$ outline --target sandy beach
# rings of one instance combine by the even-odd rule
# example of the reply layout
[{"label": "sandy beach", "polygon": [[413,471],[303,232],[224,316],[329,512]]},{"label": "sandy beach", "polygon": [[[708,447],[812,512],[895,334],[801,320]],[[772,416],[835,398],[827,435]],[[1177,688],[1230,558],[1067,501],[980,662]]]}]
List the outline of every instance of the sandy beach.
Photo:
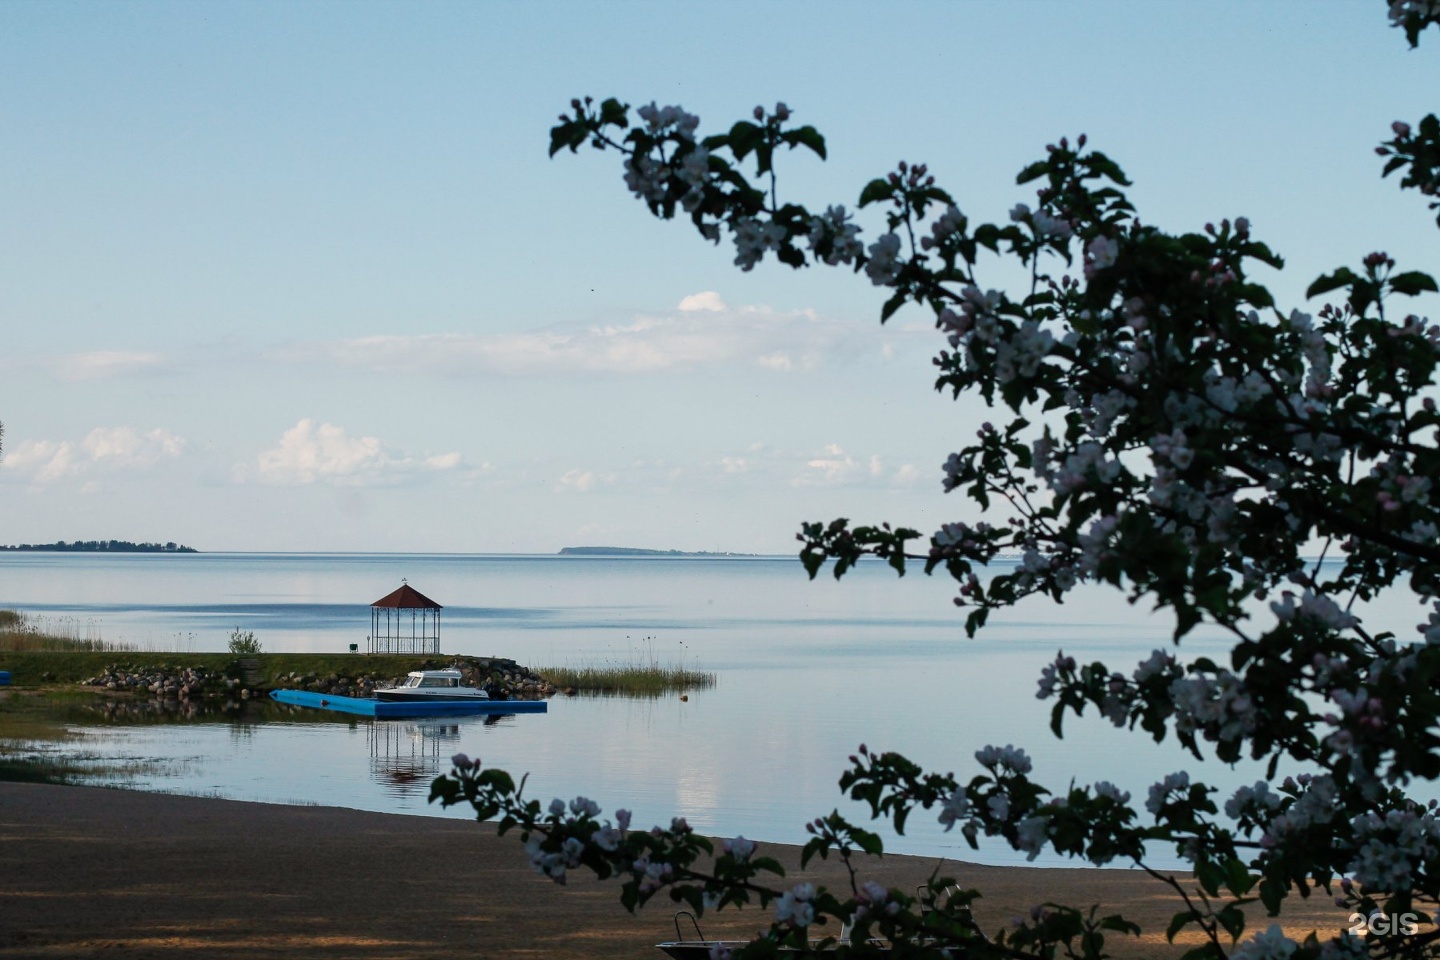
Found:
[{"label": "sandy beach", "polygon": [[[618,905],[618,886],[577,878],[563,888],[531,872],[519,842],[479,823],[316,807],[275,805],[92,788],[0,783],[0,958],[124,957],[129,958],[361,958],[371,960],[555,958],[559,960],[658,959],[652,944],[674,936],[669,902],[655,902],[633,917]],[[1120,956],[1174,956],[1183,951],[1163,941],[1165,923],[1178,907],[1158,883],[1135,870],[995,868],[951,863],[944,868],[985,893],[979,914],[988,927],[1046,900],[1082,904],[1102,901],[1106,912],[1124,911],[1148,930],[1142,942],[1114,943]],[[867,866],[866,875],[906,890],[927,877],[937,862],[915,857],[888,856]],[[1287,929],[1338,928],[1344,916],[1321,895],[1285,917]],[[751,911],[706,919],[707,937],[744,935],[765,925],[765,913]],[[764,846],[792,869],[798,864],[798,847]],[[802,877],[832,882],[841,879],[836,865],[824,864]]]}]

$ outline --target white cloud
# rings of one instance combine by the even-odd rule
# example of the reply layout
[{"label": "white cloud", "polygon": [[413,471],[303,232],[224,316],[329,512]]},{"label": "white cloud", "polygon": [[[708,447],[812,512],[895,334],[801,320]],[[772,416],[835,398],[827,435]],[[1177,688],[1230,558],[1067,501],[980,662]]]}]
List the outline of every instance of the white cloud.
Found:
[{"label": "white cloud", "polygon": [[694,489],[698,486],[756,490],[776,490],[781,488],[862,487],[878,491],[911,488],[933,475],[911,463],[892,461],[876,453],[856,454],[833,442],[811,451],[788,449],[758,442],[741,451],[728,452],[712,459],[677,463],[665,460],[637,460],[605,470],[594,467],[568,469],[552,486],[558,492],[587,493],[602,487],[631,491],[672,492]]},{"label": "white cloud", "polygon": [[233,471],[237,481],[283,486],[297,486],[321,483],[343,486],[391,485],[411,481],[426,472],[456,471],[462,466],[463,458],[456,451],[420,459],[388,450],[377,437],[352,437],[342,427],[305,418],[283,433],[277,445],[260,453],[253,466],[241,465]]},{"label": "white cloud", "polygon": [[805,454],[758,445],[752,446],[744,457],[732,456],[722,458],[716,465],[722,474],[750,473],[769,476],[774,479],[782,478],[792,486],[799,487],[848,485],[886,488],[911,487],[921,480],[921,471],[913,464],[905,463],[892,467],[878,454],[863,455],[851,453],[838,444],[829,443],[817,453]]},{"label": "white cloud", "polygon": [[557,492],[568,493],[588,493],[598,485],[611,485],[617,480],[617,474],[576,468],[568,471],[559,479],[553,489]]},{"label": "white cloud", "polygon": [[684,297],[677,306],[683,312],[699,311],[722,312],[726,310],[727,306],[718,293],[714,291],[707,291]]},{"label": "white cloud", "polygon": [[673,312],[663,315],[641,315],[624,322],[588,325],[565,323],[530,331],[490,334],[383,335],[299,345],[277,351],[276,358],[283,361],[332,363],[360,369],[431,376],[625,375],[679,371],[724,364],[757,367],[777,372],[814,369],[826,363],[869,355],[881,357],[884,344],[898,336],[916,340],[918,333],[881,331],[876,324],[823,318],[811,310],[780,312],[761,306],[729,306],[713,290],[685,297]]},{"label": "white cloud", "polygon": [[106,379],[171,372],[171,363],[163,355],[149,352],[119,351],[93,351],[62,356],[54,359],[50,364],[54,373],[59,379],[71,382],[98,379]]},{"label": "white cloud", "polygon": [[165,459],[179,457],[185,445],[184,439],[168,430],[158,428],[142,434],[129,427],[96,428],[89,433],[82,442],[83,447],[94,461],[111,463],[125,468],[146,467]]},{"label": "white cloud", "polygon": [[29,440],[20,442],[0,463],[0,467],[36,486],[44,486],[81,478],[90,478],[83,492],[94,492],[98,487],[95,476],[131,472],[142,472],[165,460],[175,459],[182,455],[186,441],[168,429],[158,428],[143,432],[128,426],[94,428],[81,441]]},{"label": "white cloud", "polygon": [[23,441],[9,454],[3,464],[6,469],[28,479],[33,485],[44,485],[57,482],[72,474],[77,465],[74,459],[74,445],[67,441],[61,442],[42,440],[38,441]]},{"label": "white cloud", "polygon": [[424,462],[425,467],[431,470],[439,471],[456,469],[461,465],[462,457],[457,451],[445,454],[427,457]]}]

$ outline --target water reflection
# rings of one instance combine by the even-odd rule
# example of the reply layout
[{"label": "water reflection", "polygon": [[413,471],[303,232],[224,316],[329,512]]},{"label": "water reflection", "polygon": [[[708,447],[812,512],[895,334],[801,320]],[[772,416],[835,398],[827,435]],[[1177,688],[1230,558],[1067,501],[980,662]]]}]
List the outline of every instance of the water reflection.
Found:
[{"label": "water reflection", "polygon": [[[265,698],[223,702],[185,702],[173,700],[121,699],[69,704],[58,708],[56,718],[78,734],[82,742],[63,751],[73,762],[73,772],[86,783],[131,786],[164,791],[207,792],[249,799],[331,804],[383,810],[410,809],[427,813],[430,781],[449,770],[451,757],[462,750],[462,741],[516,724],[518,714],[416,719],[372,719],[283,704]],[[22,755],[44,753],[44,743],[15,745]],[[365,779],[380,795],[354,789]],[[365,744],[364,756],[352,748],[357,739]],[[538,715],[526,715],[527,722],[541,719]]]},{"label": "water reflection", "polygon": [[370,776],[400,793],[412,793],[421,785],[426,785],[442,772],[441,763],[442,754],[447,758],[453,755],[460,738],[460,726],[454,722],[437,723],[388,722],[375,721],[368,725],[367,734],[370,756]]},{"label": "water reflection", "polygon": [[493,727],[516,716],[494,714],[476,718],[417,721],[376,719],[365,725],[370,759],[370,777],[394,795],[428,798],[430,782],[436,777],[450,770],[450,757],[459,752],[463,726]]}]

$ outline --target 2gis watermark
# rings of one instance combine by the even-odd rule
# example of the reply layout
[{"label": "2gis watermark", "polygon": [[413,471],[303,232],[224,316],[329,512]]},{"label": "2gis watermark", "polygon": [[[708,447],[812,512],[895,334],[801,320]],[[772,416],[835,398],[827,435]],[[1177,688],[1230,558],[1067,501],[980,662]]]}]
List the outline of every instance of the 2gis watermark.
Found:
[{"label": "2gis watermark", "polygon": [[1410,936],[1418,932],[1420,919],[1416,914],[1410,913],[1391,915],[1378,911],[1371,914],[1351,913],[1348,919],[1349,925],[1347,932],[1358,937],[1364,937],[1367,933],[1379,936],[1397,935]]}]

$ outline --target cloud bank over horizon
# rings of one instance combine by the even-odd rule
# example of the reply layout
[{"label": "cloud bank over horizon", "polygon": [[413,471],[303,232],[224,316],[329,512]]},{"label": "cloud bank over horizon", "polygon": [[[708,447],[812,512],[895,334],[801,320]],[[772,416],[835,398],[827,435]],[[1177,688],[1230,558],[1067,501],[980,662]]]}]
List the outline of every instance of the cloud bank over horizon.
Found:
[{"label": "cloud bank over horizon", "polygon": [[783,373],[814,370],[826,364],[893,355],[893,337],[878,343],[877,324],[827,318],[810,309],[782,311],[759,305],[731,306],[713,290],[685,296],[673,311],[661,314],[640,313],[628,320],[606,323],[559,323],[531,330],[485,334],[452,333],[377,335],[342,340],[318,341],[277,348],[271,358],[284,363],[322,363],[393,374],[446,377],[580,375],[624,376],[687,371],[710,366],[728,365]]},{"label": "cloud bank over horizon", "polygon": [[5,470],[33,488],[128,473],[141,473],[163,461],[181,457],[187,444],[186,440],[169,429],[159,427],[143,431],[129,426],[95,427],[79,441],[40,439],[23,440],[5,454]]}]

